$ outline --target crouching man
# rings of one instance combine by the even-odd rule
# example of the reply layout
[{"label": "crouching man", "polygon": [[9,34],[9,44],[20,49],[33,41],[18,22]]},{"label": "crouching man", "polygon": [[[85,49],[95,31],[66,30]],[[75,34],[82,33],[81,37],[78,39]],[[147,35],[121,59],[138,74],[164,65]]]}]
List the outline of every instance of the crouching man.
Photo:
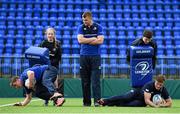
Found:
[{"label": "crouching man", "polygon": [[37,65],[39,66],[34,66],[30,68],[24,70],[24,71],[20,76],[20,77],[17,76],[13,77],[10,84],[12,87],[19,88],[23,87],[24,88],[26,93],[26,97],[24,100],[24,101],[14,104],[14,106],[25,106],[31,101],[32,97],[32,92],[34,91],[36,96],[40,98],[40,99],[47,100],[52,100],[56,106],[62,106],[65,101],[65,100],[62,96],[62,94],[57,92],[55,87],[54,82],[56,79],[58,72],[56,68],[52,66],[44,65]]}]

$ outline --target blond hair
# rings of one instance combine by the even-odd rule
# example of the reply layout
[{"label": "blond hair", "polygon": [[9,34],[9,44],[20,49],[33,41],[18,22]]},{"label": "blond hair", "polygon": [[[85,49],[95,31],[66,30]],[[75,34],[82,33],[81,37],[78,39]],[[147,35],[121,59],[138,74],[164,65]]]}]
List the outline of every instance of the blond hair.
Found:
[{"label": "blond hair", "polygon": [[47,32],[51,30],[52,32],[53,30],[54,36],[54,47],[57,48],[57,44],[56,40],[57,42],[56,35],[56,30],[54,28],[50,27],[48,27],[45,32],[46,36],[47,34]]},{"label": "blond hair", "polygon": [[92,18],[92,13],[89,11],[87,11],[83,13],[82,17],[84,18],[88,17]]}]

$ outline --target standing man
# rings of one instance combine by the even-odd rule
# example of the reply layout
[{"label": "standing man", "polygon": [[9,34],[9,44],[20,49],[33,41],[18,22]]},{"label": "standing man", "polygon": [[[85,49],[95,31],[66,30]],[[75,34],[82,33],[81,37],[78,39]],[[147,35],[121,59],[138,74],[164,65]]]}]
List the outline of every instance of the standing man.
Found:
[{"label": "standing man", "polygon": [[[132,42],[131,46],[151,46],[154,50],[154,56],[152,57],[153,69],[155,69],[156,62],[157,50],[157,46],[156,42],[152,39],[153,33],[152,31],[148,30],[144,30],[142,38],[139,38]],[[130,62],[130,53],[128,49],[127,54],[127,61]]]},{"label": "standing man", "polygon": [[91,84],[92,82],[92,86],[94,101],[94,106],[99,106],[99,103],[97,102],[101,97],[100,77],[101,71],[101,67],[100,48],[100,44],[102,44],[104,40],[103,31],[102,27],[98,24],[92,21],[92,13],[88,11],[86,12],[84,12],[82,16],[83,24],[79,26],[78,31],[78,41],[81,45],[80,56],[80,75],[82,83],[83,99],[83,105],[86,106],[91,106]]}]

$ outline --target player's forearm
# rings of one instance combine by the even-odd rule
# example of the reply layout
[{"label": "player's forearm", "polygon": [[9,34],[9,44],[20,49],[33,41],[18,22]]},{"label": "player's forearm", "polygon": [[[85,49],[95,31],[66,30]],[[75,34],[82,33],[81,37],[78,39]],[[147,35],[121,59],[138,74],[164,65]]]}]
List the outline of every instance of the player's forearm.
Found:
[{"label": "player's forearm", "polygon": [[153,101],[148,100],[144,101],[146,102],[146,104],[152,107],[159,107],[152,102]]},{"label": "player's forearm", "polygon": [[26,106],[31,100],[32,98],[31,94],[26,94],[26,97],[22,103],[21,101],[22,106]]},{"label": "player's forearm", "polygon": [[28,103],[32,100],[30,99],[26,99],[22,102],[22,106],[26,106],[28,104],[30,104]]},{"label": "player's forearm", "polygon": [[171,107],[172,103],[171,102],[167,102],[163,104],[160,104],[160,107]]},{"label": "player's forearm", "polygon": [[87,38],[83,36],[85,35],[79,34],[78,33],[77,39],[78,37],[78,42],[81,44],[88,44],[93,41],[97,39],[97,37],[91,37]]},{"label": "player's forearm", "polygon": [[104,43],[102,41],[97,39],[98,40],[93,41],[88,44],[92,45],[98,45]]},{"label": "player's forearm", "polygon": [[88,44],[93,41],[96,40],[96,37],[94,37],[86,38],[82,36],[78,36],[78,42],[81,44]]},{"label": "player's forearm", "polygon": [[104,40],[104,36],[98,36],[97,39],[89,43],[89,44],[93,45],[97,45],[102,44]]}]

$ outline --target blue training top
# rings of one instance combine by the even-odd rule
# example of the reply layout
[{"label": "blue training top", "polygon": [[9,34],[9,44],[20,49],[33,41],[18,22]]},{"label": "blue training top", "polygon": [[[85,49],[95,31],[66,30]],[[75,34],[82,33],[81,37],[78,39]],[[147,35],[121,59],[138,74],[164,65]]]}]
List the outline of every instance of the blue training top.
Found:
[{"label": "blue training top", "polygon": [[[94,23],[90,26],[91,27],[86,26],[83,24],[79,26],[78,30],[78,34],[82,34],[85,38],[96,37],[100,35],[103,35],[103,31],[102,26],[98,25],[100,24]],[[80,55],[100,55],[100,46],[98,45],[82,44],[81,43]]]},{"label": "blue training top", "polygon": [[27,94],[31,93],[32,90],[27,88],[26,86],[25,88],[25,82],[28,78],[27,71],[33,71],[35,75],[36,84],[37,82],[41,82],[41,79],[45,70],[48,68],[48,65],[40,65],[38,66],[34,66],[30,68],[24,70],[24,72],[20,75],[20,79],[22,82],[24,87]]}]

